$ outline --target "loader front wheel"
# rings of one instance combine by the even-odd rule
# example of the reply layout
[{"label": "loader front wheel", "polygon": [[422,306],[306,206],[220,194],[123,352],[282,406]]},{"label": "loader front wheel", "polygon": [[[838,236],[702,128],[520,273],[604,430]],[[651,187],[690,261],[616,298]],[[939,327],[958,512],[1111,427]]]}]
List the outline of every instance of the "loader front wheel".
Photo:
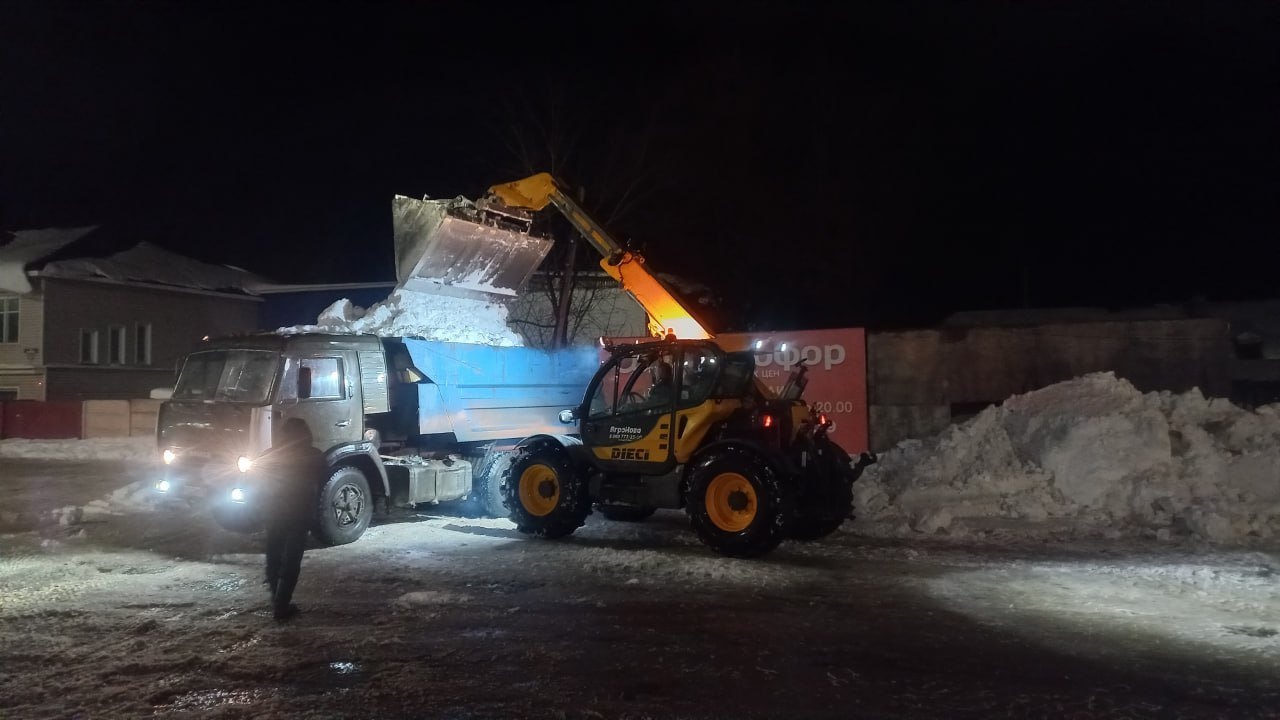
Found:
[{"label": "loader front wheel", "polygon": [[692,525],[702,542],[722,554],[733,557],[755,557],[773,550],[785,537],[786,523],[791,512],[792,499],[788,490],[767,463],[746,451],[731,450],[713,454],[695,463],[690,475],[686,507]]},{"label": "loader front wheel", "polygon": [[547,442],[518,449],[510,464],[502,474],[501,489],[505,506],[520,532],[547,538],[557,538],[571,534],[584,523],[592,508],[584,480],[574,470],[565,450],[557,444]]}]

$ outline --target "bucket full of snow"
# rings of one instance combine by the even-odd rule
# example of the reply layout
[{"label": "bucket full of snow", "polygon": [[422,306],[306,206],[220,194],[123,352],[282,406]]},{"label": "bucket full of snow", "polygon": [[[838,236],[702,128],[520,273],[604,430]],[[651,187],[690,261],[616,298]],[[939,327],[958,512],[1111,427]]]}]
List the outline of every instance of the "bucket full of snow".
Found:
[{"label": "bucket full of snow", "polygon": [[414,291],[478,299],[517,295],[551,249],[551,240],[527,234],[527,228],[482,214],[472,203],[464,198],[448,201],[422,200],[396,195],[393,200],[393,217],[398,287]]}]

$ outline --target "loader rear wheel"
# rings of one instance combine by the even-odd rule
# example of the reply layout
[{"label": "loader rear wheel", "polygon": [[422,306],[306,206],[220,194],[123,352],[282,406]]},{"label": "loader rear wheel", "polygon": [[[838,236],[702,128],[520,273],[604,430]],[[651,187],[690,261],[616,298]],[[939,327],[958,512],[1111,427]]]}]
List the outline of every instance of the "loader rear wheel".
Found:
[{"label": "loader rear wheel", "polygon": [[686,506],[691,522],[701,541],[721,554],[733,557],[755,557],[773,550],[785,538],[786,522],[791,512],[792,501],[790,493],[766,462],[746,451],[731,450],[713,454],[695,463],[690,475]]},{"label": "loader rear wheel", "polygon": [[516,450],[511,463],[501,475],[501,489],[505,506],[520,532],[548,538],[556,538],[571,534],[584,523],[592,508],[584,480],[574,470],[564,449],[554,443],[542,443]]},{"label": "loader rear wheel", "polygon": [[838,445],[823,437],[815,443],[812,449],[811,475],[796,503],[796,512],[788,527],[788,538],[804,542],[817,540],[832,534],[852,513],[853,498],[852,485],[865,465],[860,465],[855,469],[849,456]]},{"label": "loader rear wheel", "polygon": [[602,505],[597,506],[597,510],[608,520],[624,522],[640,522],[650,517],[656,512],[656,508],[645,506],[615,505]]},{"label": "loader rear wheel", "polygon": [[787,534],[788,538],[804,542],[813,541],[826,537],[839,528],[851,513],[852,503],[852,485],[845,482],[842,488],[836,489],[819,503],[799,508],[791,522]]}]

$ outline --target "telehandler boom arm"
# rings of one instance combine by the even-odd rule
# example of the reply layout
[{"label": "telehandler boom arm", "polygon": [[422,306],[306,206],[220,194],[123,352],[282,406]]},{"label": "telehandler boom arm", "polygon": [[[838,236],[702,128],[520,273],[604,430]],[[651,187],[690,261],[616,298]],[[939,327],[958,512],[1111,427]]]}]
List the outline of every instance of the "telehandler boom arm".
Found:
[{"label": "telehandler boom arm", "polygon": [[563,190],[549,173],[540,173],[524,179],[491,187],[486,203],[498,202],[505,207],[537,212],[552,204],[602,256],[600,267],[643,307],[649,316],[649,329],[657,338],[672,334],[681,339],[705,339],[713,337],[653,272],[648,270],[641,255],[623,248]]}]

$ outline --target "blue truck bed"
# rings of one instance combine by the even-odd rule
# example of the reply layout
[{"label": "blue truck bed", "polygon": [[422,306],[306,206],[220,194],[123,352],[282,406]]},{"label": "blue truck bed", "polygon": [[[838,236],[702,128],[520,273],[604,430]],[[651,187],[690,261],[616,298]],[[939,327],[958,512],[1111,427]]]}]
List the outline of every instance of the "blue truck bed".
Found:
[{"label": "blue truck bed", "polygon": [[577,407],[600,362],[599,350],[593,346],[548,351],[519,347],[500,347],[405,338],[403,342],[416,366],[431,381],[419,385],[419,432],[423,434],[453,433],[458,442],[489,441],[524,437],[535,434],[574,432],[576,428],[562,424],[558,420],[559,410]]}]

